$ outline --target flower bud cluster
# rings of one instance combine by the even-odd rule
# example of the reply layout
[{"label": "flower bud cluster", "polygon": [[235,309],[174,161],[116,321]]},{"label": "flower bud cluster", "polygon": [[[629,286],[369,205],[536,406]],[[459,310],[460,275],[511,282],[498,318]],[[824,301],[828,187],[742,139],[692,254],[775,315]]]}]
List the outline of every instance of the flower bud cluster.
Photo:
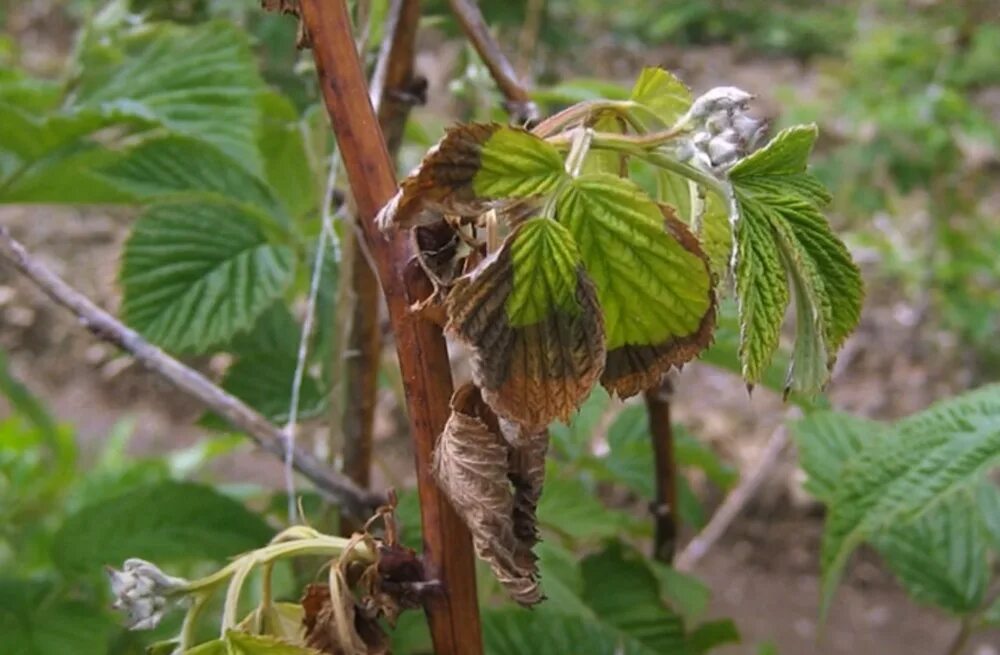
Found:
[{"label": "flower bud cluster", "polygon": [[749,115],[749,103],[753,98],[752,94],[735,87],[716,87],[697,98],[681,122],[691,127],[692,135],[689,142],[685,144],[682,154],[702,169],[714,172],[725,170],[754,150],[760,143],[767,129],[767,122]]},{"label": "flower bud cluster", "polygon": [[189,581],[165,574],[154,564],[138,558],[132,558],[125,561],[121,571],[108,567],[107,571],[112,591],[115,597],[113,607],[126,613],[128,618],[127,627],[133,630],[148,630],[157,626],[168,606],[168,596],[182,589]]}]

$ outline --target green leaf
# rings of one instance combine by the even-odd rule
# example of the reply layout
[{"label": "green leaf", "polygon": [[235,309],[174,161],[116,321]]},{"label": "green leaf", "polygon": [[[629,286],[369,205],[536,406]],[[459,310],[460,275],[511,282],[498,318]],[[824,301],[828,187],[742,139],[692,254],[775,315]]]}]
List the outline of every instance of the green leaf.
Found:
[{"label": "green leaf", "polygon": [[905,587],[910,596],[919,602],[932,604],[958,615],[968,614],[980,609],[990,577],[987,555],[987,538],[971,494],[963,493],[947,499],[920,517],[892,526],[888,531],[873,538],[873,544],[882,555],[889,567]]},{"label": "green leaf", "polygon": [[881,423],[844,413],[829,411],[819,411],[811,413],[791,427],[798,452],[800,465],[809,477],[803,487],[816,498],[827,504],[832,500],[838,486],[844,465],[868,444],[884,437],[888,427]]},{"label": "green leaf", "polygon": [[720,646],[735,643],[740,643],[741,639],[740,634],[734,622],[730,619],[721,619],[714,621],[706,622],[691,632],[688,638],[689,652],[700,655]]},{"label": "green leaf", "polygon": [[291,249],[269,243],[255,217],[230,202],[206,201],[178,201],[154,205],[136,222],[125,248],[120,277],[124,292],[122,311],[127,322],[152,341],[170,350],[202,352],[251,327],[255,321],[282,293],[292,279],[294,261]]},{"label": "green leaf", "polygon": [[994,552],[1000,553],[1000,489],[991,479],[985,479],[976,486],[976,496],[979,514],[982,518],[984,527],[991,543],[991,547]]},{"label": "green leaf", "polygon": [[539,524],[571,539],[582,541],[616,537],[627,531],[633,530],[634,521],[624,513],[607,508],[579,479],[560,477],[550,465],[546,475],[545,489],[540,501],[537,512]]},{"label": "green leaf", "polygon": [[227,655],[319,655],[319,651],[307,647],[286,642],[267,635],[254,635],[243,632],[230,630],[226,635]]},{"label": "green leaf", "polygon": [[287,98],[277,93],[267,92],[258,97],[262,118],[261,128],[258,142],[260,152],[264,159],[265,176],[271,188],[281,200],[292,217],[306,218],[320,209],[322,191],[318,182],[318,171],[312,170],[299,116],[295,108]]},{"label": "green leaf", "polygon": [[646,107],[666,126],[674,124],[688,109],[692,102],[691,92],[686,85],[668,71],[657,67],[648,67],[643,69],[632,91],[630,99]]},{"label": "green leaf", "polygon": [[[282,424],[287,421],[293,381],[298,359],[300,328],[283,302],[278,302],[262,314],[249,334],[236,336],[231,348],[237,356],[237,361],[227,369],[222,381],[222,387],[277,423]],[[299,400],[298,419],[304,420],[321,415],[326,407],[326,389],[307,370],[303,376]],[[213,420],[212,426],[219,425]]]},{"label": "green leaf", "polygon": [[0,632],[3,636],[3,650],[6,655],[51,655],[57,653],[72,653],[76,655],[105,655],[108,651],[110,638],[117,628],[97,606],[81,602],[60,600],[53,597],[53,591],[49,585],[41,582],[17,579],[0,579]]},{"label": "green leaf", "polygon": [[553,453],[557,454],[572,462],[577,462],[587,457],[590,451],[591,442],[595,432],[611,401],[610,397],[603,387],[595,386],[579,409],[567,423],[555,422],[549,426],[550,440],[550,447]]},{"label": "green leaf", "polygon": [[66,519],[56,536],[53,557],[60,568],[74,573],[97,572],[103,565],[117,564],[132,556],[162,563],[208,559],[219,561],[265,544],[272,535],[272,530],[261,518],[250,512],[241,504],[203,485],[166,481],[134,488],[125,494],[86,506]]},{"label": "green leaf", "polygon": [[556,609],[559,613],[594,618],[593,611],[582,601],[582,591],[583,583],[578,558],[574,553],[549,541],[544,541],[535,546],[535,552],[538,556],[540,577],[543,582],[546,603],[542,606]]},{"label": "green leaf", "polygon": [[553,220],[535,219],[525,223],[511,249],[514,271],[514,287],[504,306],[508,321],[512,327],[526,326],[543,320],[553,309],[575,315],[583,311],[577,299],[577,270],[581,264],[580,253],[568,231]]},{"label": "green leaf", "polygon": [[651,385],[668,368],[688,361],[704,348],[710,339],[714,316],[714,300],[708,267],[695,239],[680,226],[669,224],[658,206],[633,182],[607,173],[581,175],[567,185],[557,200],[556,216],[568,227],[580,249],[588,273],[594,281],[604,317],[608,355],[602,384],[625,398]]},{"label": "green leaf", "polygon": [[202,192],[231,199],[245,204],[249,211],[261,211],[287,225],[287,219],[281,206],[264,182],[207,141],[176,135],[169,135],[144,141],[107,166],[98,169],[97,174],[111,184],[137,199],[147,201],[167,198],[190,192]]},{"label": "green leaf", "polygon": [[[13,203],[43,202],[110,203],[128,200],[127,195],[93,174],[93,168],[118,160],[123,155],[109,148],[119,138],[151,125],[149,120],[111,109],[73,108],[49,114],[33,115],[24,108],[0,103],[0,201]],[[117,133],[96,138],[97,133],[115,126]]]},{"label": "green leaf", "polygon": [[213,21],[194,27],[183,27],[162,23],[125,38],[119,50],[88,59],[83,67],[76,96],[77,104],[84,107],[115,108],[160,122],[172,132],[201,138],[215,145],[250,171],[257,173],[263,168],[256,144],[259,110],[255,98],[263,86],[245,32],[230,22]]},{"label": "green leaf", "polygon": [[473,189],[477,196],[494,198],[529,197],[551,192],[566,175],[562,157],[554,146],[522,129],[510,127],[498,127],[482,145],[478,170],[472,181]]},{"label": "green leaf", "polygon": [[600,620],[613,626],[623,633],[637,640],[656,653],[676,653],[680,655],[689,652],[686,641],[683,619],[663,602],[660,596],[658,582],[638,553],[613,542],[602,552],[586,557],[581,564],[583,579],[583,598]]},{"label": "green leaf", "polygon": [[743,205],[735,233],[737,255],[735,272],[740,331],[739,353],[743,377],[751,384],[759,382],[779,344],[781,326],[789,300],[789,292],[781,257],[766,215],[760,207]]},{"label": "green leaf", "polygon": [[609,625],[580,616],[559,613],[545,607],[531,612],[508,609],[484,611],[482,616],[484,648],[487,655],[520,655],[539,652],[540,645],[544,648],[543,652],[578,655],[660,655],[659,651],[651,650],[637,640],[624,635]]},{"label": "green leaf", "polygon": [[824,606],[828,605],[849,555],[860,543],[896,523],[916,517],[957,492],[979,481],[979,476],[1000,458],[1000,386],[988,386],[937,404],[892,426],[887,435],[868,444],[844,468],[831,502],[823,540],[822,557]]},{"label": "green leaf", "polygon": [[741,326],[741,356],[745,378],[752,384],[758,381],[777,345],[788,296],[787,273],[796,297],[797,337],[786,388],[813,394],[825,384],[837,350],[859,321],[863,289],[860,273],[845,246],[831,231],[819,208],[830,199],[822,184],[806,171],[807,160],[816,136],[816,126],[798,126],[782,131],[766,146],[735,165],[729,172],[740,215],[736,225],[737,259],[736,274]]},{"label": "green leaf", "polygon": [[684,616],[686,620],[693,621],[704,613],[711,598],[711,591],[705,584],[695,577],[681,572],[656,560],[650,560],[649,563],[659,582],[662,595]]}]

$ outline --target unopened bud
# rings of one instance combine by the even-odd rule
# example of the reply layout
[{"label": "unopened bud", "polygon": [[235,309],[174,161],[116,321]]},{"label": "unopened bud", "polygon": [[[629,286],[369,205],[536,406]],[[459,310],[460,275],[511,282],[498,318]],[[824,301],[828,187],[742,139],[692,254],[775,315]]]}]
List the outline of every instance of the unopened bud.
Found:
[{"label": "unopened bud", "polygon": [[695,100],[690,109],[687,116],[690,121],[701,121],[718,112],[727,112],[737,108],[746,108],[753,95],[736,87],[716,87],[705,93]]},{"label": "unopened bud", "polygon": [[167,606],[167,596],[179,590],[187,584],[186,580],[165,574],[152,563],[133,557],[125,562],[121,571],[108,567],[107,571],[112,592],[115,597],[113,607],[124,612],[128,616],[127,627],[133,630],[146,630],[156,627],[161,619]]}]

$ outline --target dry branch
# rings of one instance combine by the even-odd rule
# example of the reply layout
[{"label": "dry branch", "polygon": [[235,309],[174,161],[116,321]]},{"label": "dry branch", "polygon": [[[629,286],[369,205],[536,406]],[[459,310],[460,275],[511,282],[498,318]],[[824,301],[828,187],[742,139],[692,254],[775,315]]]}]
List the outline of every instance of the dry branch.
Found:
[{"label": "dry branch", "polygon": [[680,571],[690,571],[695,565],[712,547],[742,510],[749,500],[753,497],[775,465],[788,442],[787,428],[782,424],[773,432],[751,474],[745,478],[728,495],[706,526],[685,548],[674,562],[674,567]]},{"label": "dry branch", "polygon": [[511,117],[511,121],[517,124],[527,124],[536,122],[539,117],[538,109],[520,80],[513,66],[502,50],[499,43],[490,31],[475,0],[449,0],[450,6],[463,31],[487,67],[495,83],[504,97],[506,109]]},{"label": "dry branch", "polygon": [[670,403],[673,391],[671,382],[665,377],[658,386],[647,390],[644,395],[647,411],[654,455],[655,485],[656,495],[651,507],[654,518],[654,558],[669,564],[674,556],[678,534],[677,505],[678,471],[675,457],[674,438],[671,421]]},{"label": "dry branch", "polygon": [[[184,392],[224,418],[236,428],[244,432],[265,451],[279,458],[284,458],[286,434],[263,416],[213,383],[203,375],[160,350],[77,291],[29,254],[25,247],[13,238],[6,227],[0,227],[0,255],[47,294],[56,303],[65,307],[78,317],[82,325],[99,338],[117,346],[133,356],[146,367],[169,381]],[[353,514],[359,517],[368,516],[373,508],[385,502],[385,496],[365,490],[301,450],[295,450],[292,459],[294,468],[334,501],[342,504]]]}]

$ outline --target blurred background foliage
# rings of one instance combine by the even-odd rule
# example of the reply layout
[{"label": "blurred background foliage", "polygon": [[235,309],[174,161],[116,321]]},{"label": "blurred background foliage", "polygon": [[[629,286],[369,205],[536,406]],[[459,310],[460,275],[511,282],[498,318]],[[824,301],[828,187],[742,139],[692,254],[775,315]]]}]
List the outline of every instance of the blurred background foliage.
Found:
[{"label": "blurred background foliage", "polygon": [[[586,98],[625,96],[640,65],[664,65],[701,91],[742,63],[745,78],[731,81],[755,92],[775,126],[815,120],[822,132],[813,167],[834,193],[833,222],[863,266],[869,290],[868,307],[888,307],[895,317],[893,343],[909,348],[909,326],[947,335],[971,374],[967,386],[997,379],[1000,354],[1000,11],[995,0],[691,0],[684,2],[573,0],[483,0],[479,4],[547,113]],[[0,420],[0,634],[13,635],[14,653],[140,653],[146,638],[122,632],[110,611],[100,567],[128,554],[156,557],[177,574],[196,574],[208,564],[258,544],[282,518],[285,499],[265,485],[219,483],[213,460],[249,449],[238,436],[215,434],[190,447],[147,457],[125,455],[134,424],[123,418],[97,448],[81,448],[75,428],[59,421],[10,374],[4,359],[0,361],[0,385],[9,411]],[[592,584],[620,575],[657,610],[645,619],[662,624],[704,622],[709,591],[698,581],[636,554],[653,529],[644,511],[653,494],[648,425],[640,405],[610,412],[611,400],[598,390],[571,424],[553,426],[553,463],[539,515],[548,539],[539,552],[550,603],[526,623],[496,601],[502,595],[488,575],[481,576],[482,598],[495,609],[484,619],[491,653],[510,653],[544,634],[546,612],[572,608],[565,630],[599,651],[602,638],[628,620],[601,606]],[[266,173],[296,222],[290,240],[303,263],[314,257],[307,242],[319,232],[316,199],[296,204],[296,193],[322,185],[323,171],[315,165],[331,148],[309,58],[294,50],[295,23],[263,14],[251,0],[138,0],[108,3],[91,0],[41,0],[0,5],[0,76],[8,100],[38,102],[37,112],[71,106],[82,69],[117,47],[115,28],[136,19],[198,25],[214,18],[233,22],[248,30],[260,74],[272,93],[260,95],[266,115],[302,128],[292,156],[305,152],[313,163],[296,162],[307,185]],[[503,118],[495,89],[480,61],[462,40],[443,0],[424,4],[425,42],[417,68],[432,79],[430,105],[413,112],[399,166],[407,171],[453,120]],[[691,529],[706,522],[710,501],[734,486],[738,473],[710,447],[678,425],[681,519]],[[119,543],[106,551],[106,515],[141,522],[143,513],[128,500],[170,496],[173,509],[214,507],[217,514],[192,514],[182,533],[145,524],[146,543]],[[735,328],[725,315],[714,347],[704,359],[723,367],[735,365]],[[408,613],[396,636],[402,652],[419,652],[427,643],[419,613]],[[404,490],[400,510],[407,542],[419,545],[416,495]],[[281,362],[256,363],[286,375],[296,327],[283,325]],[[293,598],[311,571],[283,571],[276,592]],[[708,621],[699,639],[709,644],[734,637],[732,624]],[[336,529],[335,515],[307,494],[307,513],[326,529]],[[300,266],[284,300],[293,308],[307,287],[306,266]],[[315,361],[326,361],[333,328],[318,333],[313,349]],[[240,395],[263,404],[278,392],[261,384]],[[381,38],[376,15],[367,36],[369,62]],[[400,381],[387,366],[383,388],[398,399]],[[315,376],[315,398],[332,383],[324,369]],[[768,385],[780,388],[784,372],[778,363]],[[31,91],[17,97],[21,74],[32,80]],[[242,362],[240,343],[220,350]],[[262,409],[279,420],[284,404]],[[324,411],[320,398],[305,419]],[[372,12],[385,11],[385,2],[372,2]]]}]

